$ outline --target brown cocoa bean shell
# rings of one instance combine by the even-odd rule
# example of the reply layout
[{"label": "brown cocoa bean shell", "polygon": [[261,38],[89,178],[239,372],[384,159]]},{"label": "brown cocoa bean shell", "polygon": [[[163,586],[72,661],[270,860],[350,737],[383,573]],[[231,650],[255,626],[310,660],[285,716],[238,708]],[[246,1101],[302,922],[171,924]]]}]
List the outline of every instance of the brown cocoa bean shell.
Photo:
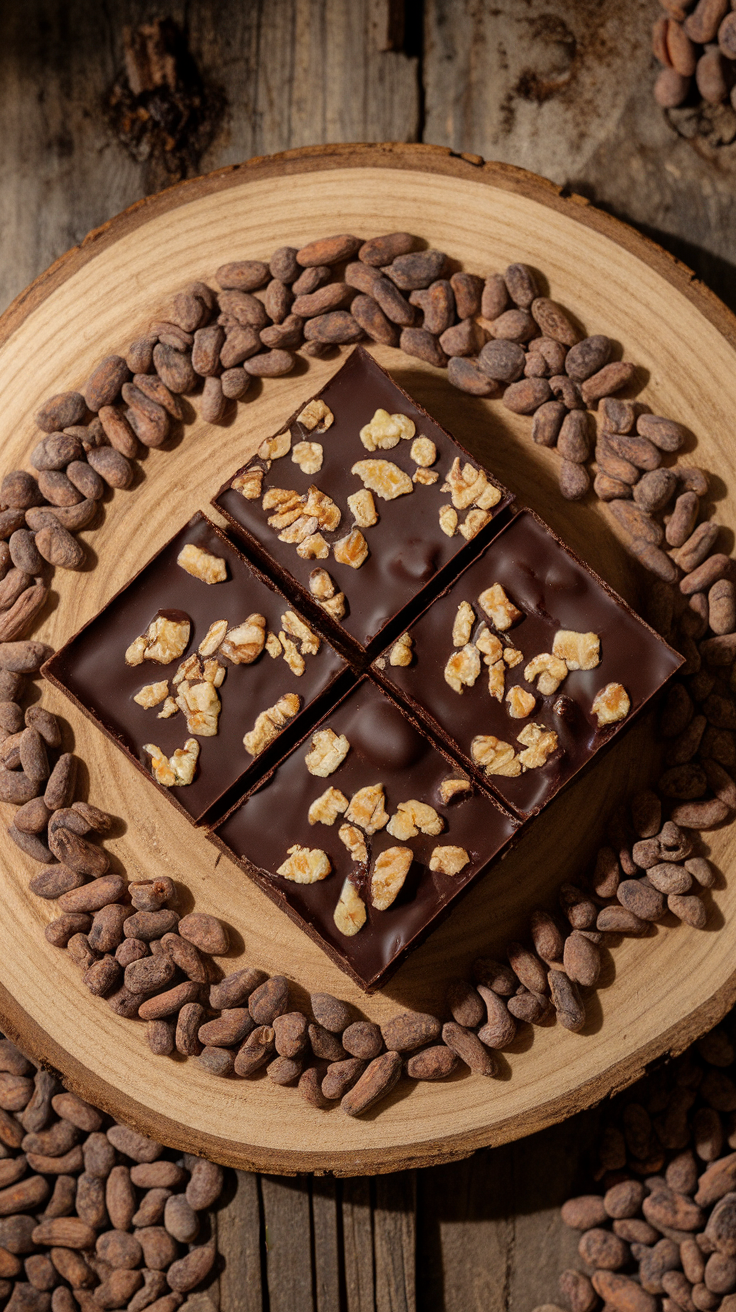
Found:
[{"label": "brown cocoa bean shell", "polygon": [[74,505],[83,499],[82,495],[71,482],[66,473],[60,470],[39,471],[38,480],[39,488],[44,497],[52,506],[65,507]]},{"label": "brown cocoa bean shell", "polygon": [[86,876],[74,871],[63,865],[54,865],[49,869],[41,871],[34,875],[29,884],[30,891],[36,895],[46,900],[53,900],[59,898],[62,894],[81,887],[88,881]]},{"label": "brown cocoa bean shell", "polygon": [[44,431],[50,433],[81,422],[86,412],[84,397],[78,392],[72,391],[56,394],[47,400],[35,416],[35,424]]},{"label": "brown cocoa bean shell", "polygon": [[[139,452],[138,440],[125,415],[118,406],[103,406],[99,413],[99,418],[111,449],[115,450],[125,458],[134,458]],[[103,476],[103,471],[99,470],[100,476]]]},{"label": "brown cocoa bean shell", "polygon": [[23,592],[9,609],[0,615],[0,642],[16,641],[26,633],[45,604],[48,596],[48,585],[44,582],[39,580]]},{"label": "brown cocoa bean shell", "polygon": [[586,1231],[603,1225],[609,1219],[602,1196],[593,1194],[574,1197],[567,1200],[562,1206],[560,1214],[564,1224],[570,1228],[582,1231]]},{"label": "brown cocoa bean shell", "polygon": [[314,1056],[321,1060],[332,1062],[343,1060],[347,1055],[338,1037],[317,1023],[313,1023],[308,1026],[308,1037]]},{"label": "brown cocoa bean shell", "polygon": [[247,1008],[236,1008],[227,1010],[218,1018],[208,1021],[201,1025],[198,1031],[198,1037],[201,1043],[209,1046],[226,1047],[238,1044],[256,1027]]},{"label": "brown cocoa bean shell", "polygon": [[398,330],[374,299],[368,295],[361,294],[354,297],[351,306],[351,313],[356,322],[366,335],[372,340],[385,345],[397,346],[399,339]]},{"label": "brown cocoa bean shell", "polygon": [[147,999],[138,1007],[138,1014],[141,1019],[149,1021],[167,1017],[176,1013],[185,1005],[196,1000],[199,996],[202,987],[190,981],[186,981],[162,993]]},{"label": "brown cocoa bean shell", "polygon": [[384,1043],[388,1051],[401,1052],[409,1051],[434,1041],[441,1035],[441,1022],[435,1017],[425,1013],[403,1012],[380,1026]]},{"label": "brown cocoa bean shell", "polygon": [[30,463],[38,470],[62,470],[72,461],[82,459],[84,455],[84,450],[81,440],[72,434],[55,433],[39,441],[33,451],[30,458]]},{"label": "brown cocoa bean shell", "polygon": [[84,399],[89,410],[98,412],[102,406],[112,404],[129,376],[129,370],[126,362],[120,355],[110,355],[101,361],[91,374],[83,390]]},{"label": "brown cocoa bean shell", "polygon": [[295,364],[295,359],[292,353],[281,349],[276,349],[254,355],[245,360],[243,367],[249,375],[257,377],[279,377],[291,372]]},{"label": "brown cocoa bean shell", "polygon": [[598,947],[578,931],[574,931],[565,939],[563,961],[565,972],[571,980],[582,986],[590,987],[596,984],[600,974],[601,966],[600,954]]},{"label": "brown cocoa bean shell", "polygon": [[611,362],[583,382],[581,386],[582,397],[586,404],[592,404],[606,396],[610,396],[636,380],[636,366],[629,362]]},{"label": "brown cocoa bean shell", "polygon": [[536,297],[532,302],[530,308],[533,317],[544,335],[553,339],[569,347],[573,347],[581,341],[580,334],[565,311],[555,302],[545,297]]},{"label": "brown cocoa bean shell", "polygon": [[400,256],[411,252],[416,244],[417,239],[407,232],[396,232],[369,239],[360,246],[358,252],[358,258],[367,265],[380,267],[385,265]]},{"label": "brown cocoa bean shell", "polygon": [[[282,1013],[273,1019],[272,1026],[274,1031],[276,1052],[281,1056],[292,1058],[300,1056],[309,1043],[307,1018],[300,1012]],[[224,1012],[220,1020],[225,1020],[230,1013]],[[238,1037],[243,1038],[247,1029]]]},{"label": "brown cocoa bean shell", "polygon": [[229,949],[229,938],[226,927],[215,917],[206,913],[193,912],[182,918],[178,923],[178,932],[181,937],[186,939],[201,951],[214,955],[225,955]]},{"label": "brown cocoa bean shell", "polygon": [[474,1028],[482,1024],[486,1017],[486,1011],[482,998],[475,988],[465,979],[451,980],[448,986],[446,997],[447,1004],[455,1022],[460,1025],[467,1028]]},{"label": "brown cocoa bean shell", "polygon": [[204,1159],[197,1159],[191,1169],[191,1177],[186,1189],[186,1197],[189,1204],[195,1211],[205,1210],[213,1206],[219,1197],[223,1187],[223,1171],[221,1167]]},{"label": "brown cocoa bean shell", "polygon": [[349,1055],[369,1060],[379,1055],[383,1047],[383,1040],[379,1027],[372,1022],[364,1021],[358,1021],[347,1027],[340,1039],[345,1050]]},{"label": "brown cocoa bean shell", "polygon": [[525,415],[531,414],[543,404],[552,399],[552,392],[548,380],[543,378],[524,378],[517,382],[510,384],[503,393],[503,404],[513,413]]},{"label": "brown cocoa bean shell", "polygon": [[[49,832],[49,847],[58,860],[74,870],[98,880],[100,876],[105,874],[109,867],[109,856],[104,850],[63,826],[60,826]],[[89,909],[79,907],[67,909]]]},{"label": "brown cocoa bean shell", "polygon": [[582,383],[600,371],[607,363],[610,357],[611,343],[608,337],[601,335],[594,335],[569,344],[571,348],[567,354],[565,362],[565,371],[575,382]]},{"label": "brown cocoa bean shell", "polygon": [[248,1077],[267,1063],[271,1058],[274,1051],[274,1030],[269,1026],[258,1026],[245,1040],[241,1046],[235,1059],[234,1070],[238,1076]]},{"label": "brown cocoa bean shell", "polygon": [[129,487],[133,479],[134,469],[129,460],[119,451],[115,450],[111,447],[102,447],[95,450],[89,451],[87,457],[90,464],[110,486],[121,489]]},{"label": "brown cocoa bean shell", "polygon": [[622,906],[634,914],[638,919],[650,922],[656,922],[662,918],[666,909],[663,896],[657,889],[637,879],[630,879],[621,882],[617,891],[617,897]]},{"label": "brown cocoa bean shell", "polygon": [[506,309],[509,303],[509,296],[505,281],[502,275],[498,273],[493,273],[484,281],[481,299],[481,314],[485,320],[492,321],[498,318]]},{"label": "brown cocoa bean shell", "polygon": [[[216,281],[223,290],[236,290],[250,292],[264,285],[269,275],[269,266],[262,261],[256,260],[246,260],[227,263],[218,268],[215,275]],[[279,257],[279,251],[274,254],[274,261]],[[293,248],[282,248],[286,251]]]},{"label": "brown cocoa bean shell", "polygon": [[410,252],[397,256],[384,270],[402,291],[408,291],[428,288],[430,284],[443,277],[448,259],[445,254],[436,250]]},{"label": "brown cocoa bean shell", "polygon": [[448,381],[455,387],[472,395],[489,396],[497,396],[501,390],[500,384],[485,376],[479,369],[475,361],[461,357],[453,357],[448,360]]}]

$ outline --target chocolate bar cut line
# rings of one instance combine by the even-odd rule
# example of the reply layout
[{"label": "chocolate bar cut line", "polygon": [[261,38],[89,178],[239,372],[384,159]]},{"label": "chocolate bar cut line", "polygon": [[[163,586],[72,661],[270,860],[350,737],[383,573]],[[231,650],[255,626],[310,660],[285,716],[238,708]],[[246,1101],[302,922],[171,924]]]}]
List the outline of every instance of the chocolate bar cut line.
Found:
[{"label": "chocolate bar cut line", "polygon": [[[272,440],[224,485],[212,502],[247,543],[251,552],[307,614],[318,615],[334,641],[358,664],[379,651],[394,631],[420,610],[430,593],[498,528],[513,496],[382,369],[367,351],[357,346],[317,396],[303,403]],[[310,589],[310,574],[320,568],[328,572],[346,603],[341,619],[318,605]],[[316,401],[329,410],[326,429],[298,417]],[[402,421],[388,437],[372,424],[378,410]],[[325,495],[340,514],[338,525],[329,506],[326,515],[311,489]],[[451,492],[445,486],[449,475],[457,480],[465,469],[469,482]],[[304,550],[315,550],[324,554],[303,559]],[[298,541],[301,532],[308,532],[308,543]]]},{"label": "chocolate bar cut line", "polygon": [[[303,730],[303,714],[319,714],[324,696],[336,696],[352,678],[343,660],[323,638],[316,653],[301,656],[299,640],[293,639],[295,665],[304,664],[298,677],[280,653],[273,658],[265,647],[251,664],[234,663],[217,649],[210,658],[225,668],[224,681],[215,689],[222,704],[214,736],[199,736],[196,727],[190,731],[182,708],[168,718],[158,718],[166,698],[147,708],[134,700],[145,686],[166,682],[166,696],[175,698],[183,685],[173,683],[180,665],[195,656],[213,624],[226,619],[228,630],[241,625],[253,614],[264,617],[267,632],[278,634],[291,604],[204,514],[197,513],[105,606],[88,624],[52,656],[42,673],[74,702],[192,822],[201,821],[234,788],[242,792],[273,758],[274,747],[255,757],[247,752],[242,739],[254,729],[259,715],[285,696],[299,698],[299,712],[288,717],[282,732],[292,739]],[[126,652],[159,615],[189,622],[190,630],[181,654],[163,664],[142,657],[139,664],[126,664]],[[152,756],[143,747],[156,745],[167,760],[193,738],[199,749],[193,781],[185,785],[162,786],[152,776]],[[225,581],[208,583],[177,563],[183,549],[190,567],[221,570],[225,562]],[[198,663],[203,670],[208,656],[202,655]]]},{"label": "chocolate bar cut line", "polygon": [[[441,747],[434,744],[413,720],[365,677],[323,718],[211,832],[210,837],[329,957],[367,992],[382,986],[403,960],[447,914],[460,897],[510,845],[521,826],[480,785],[472,784]],[[377,858],[396,847],[411,850],[411,865],[396,899],[383,911],[374,906],[371,881]],[[307,767],[305,756],[314,750],[314,736],[327,729],[350,745],[330,775],[314,775]],[[331,873],[314,883],[298,883],[277,873],[297,846],[322,855],[314,858],[315,869],[324,869],[325,856]],[[365,923],[351,936],[340,932],[333,917],[347,879],[365,907]],[[401,803],[425,803],[435,815],[416,813],[429,832],[396,828]],[[452,875],[429,867],[439,846],[462,850],[462,868]],[[310,811],[329,788],[338,794],[333,823],[309,822]],[[359,789],[382,788],[376,812],[366,811],[360,824],[351,807]],[[358,839],[365,843],[367,860],[354,859],[340,835],[341,827],[350,821]],[[441,787],[450,779],[458,790],[451,801]],[[379,826],[372,833],[369,812]],[[336,755],[346,750],[342,741]]]},{"label": "chocolate bar cut line", "polygon": [[[626,726],[683,663],[683,657],[669,646],[531,511],[520,512],[408,628],[402,665],[393,664],[390,648],[374,663],[371,673],[441,739],[470,773],[484,780],[502,802],[522,818],[535,814]],[[535,656],[553,656],[559,631],[589,634],[590,657],[583,656],[583,668],[567,668],[561,659],[533,664]],[[622,685],[630,705],[623,718],[601,725],[594,709],[595,698],[607,685]],[[530,724],[557,736],[557,746],[540,766],[525,768],[513,762],[528,759],[525,748]],[[486,591],[499,584],[518,615],[495,614],[497,623],[483,606],[494,604]],[[448,661],[464,649],[456,667],[469,681],[455,681]],[[483,758],[501,772],[487,773]],[[565,655],[565,639],[557,640],[557,649]],[[490,752],[496,738],[504,750]],[[512,705],[522,714],[517,719],[510,712]]]}]

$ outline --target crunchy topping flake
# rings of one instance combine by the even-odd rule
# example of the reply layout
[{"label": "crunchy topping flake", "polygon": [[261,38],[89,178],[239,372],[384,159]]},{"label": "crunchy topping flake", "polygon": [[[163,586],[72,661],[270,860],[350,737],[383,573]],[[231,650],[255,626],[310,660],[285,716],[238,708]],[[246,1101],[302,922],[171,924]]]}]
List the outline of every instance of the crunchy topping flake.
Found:
[{"label": "crunchy topping flake", "polygon": [[413,657],[413,641],[411,637],[408,633],[403,633],[392,646],[389,658],[390,665],[396,667],[405,667],[411,664]]},{"label": "crunchy topping flake", "polygon": [[292,672],[296,677],[300,677],[304,673],[305,667],[305,662],[304,658],[300,653],[294,641],[286,635],[285,631],[280,631],[278,636],[283,649],[283,657]]},{"label": "crunchy topping flake", "polygon": [[228,622],[224,619],[213,622],[210,626],[207,633],[199,645],[198,651],[201,656],[208,657],[214,655],[226,634]]},{"label": "crunchy topping flake", "polygon": [[565,661],[569,670],[589,670],[595,668],[600,662],[600,640],[598,635],[592,632],[583,633],[575,631],[560,630],[555,634],[552,650],[554,655]]},{"label": "crunchy topping flake", "polygon": [[346,936],[352,937],[362,928],[365,923],[367,916],[366,906],[352,883],[346,878],[333,915],[334,922],[339,932]]},{"label": "crunchy topping flake", "polygon": [[343,814],[348,806],[348,799],[340,790],[331,786],[309,806],[308,819],[310,826],[319,823],[332,826],[339,815]]},{"label": "crunchy topping flake", "polygon": [[227,566],[224,558],[216,556],[212,553],[191,543],[187,543],[181,550],[177,559],[177,564],[192,576],[210,585],[225,581],[227,577]]},{"label": "crunchy topping flake", "polygon": [[240,625],[228,631],[219,648],[219,653],[227,658],[234,664],[252,664],[261,653],[265,645],[266,627],[265,617],[254,612]]},{"label": "crunchy topping flake", "polygon": [[483,654],[486,664],[495,663],[503,658],[505,653],[503,645],[497,635],[490,630],[484,620],[475,639],[475,644],[479,651]]},{"label": "crunchy topping flake", "polygon": [[449,537],[453,537],[457,531],[458,519],[457,511],[451,505],[442,505],[439,510],[439,522],[442,532]]},{"label": "crunchy topping flake", "polygon": [[179,708],[175,699],[171,696],[167,696],[164,702],[162,709],[158,713],[157,718],[162,718],[167,719],[178,713]]},{"label": "crunchy topping flake", "polygon": [[176,749],[171,758],[167,758],[160,748],[153,744],[144,745],[143,750],[151,756],[151,770],[156,781],[166,787],[190,785],[193,780],[200,748],[195,739],[191,738],[185,742],[184,747]]},{"label": "crunchy topping flake", "polygon": [[275,633],[269,631],[265,640],[265,649],[270,657],[274,659],[280,658],[284,652],[278,637]]},{"label": "crunchy topping flake", "polygon": [[258,449],[258,455],[262,460],[271,462],[288,454],[291,447],[291,434],[288,429],[283,432],[271,438],[265,440]]},{"label": "crunchy topping flake", "polygon": [[300,645],[300,650],[303,655],[316,655],[320,650],[321,640],[293,610],[287,610],[281,617],[281,622],[285,631],[298,641]]},{"label": "crunchy topping flake", "polygon": [[296,549],[297,555],[304,559],[326,559],[329,555],[329,546],[321,533],[317,532],[310,535],[300,542]]},{"label": "crunchy topping flake", "polygon": [[263,495],[262,507],[265,512],[275,509],[292,509],[302,505],[302,497],[295,490],[276,487],[269,487]]},{"label": "crunchy topping flake", "polygon": [[598,720],[599,727],[618,722],[625,718],[629,713],[631,704],[630,699],[624,687],[618,683],[609,683],[597,693],[591,708]]},{"label": "crunchy topping flake", "polygon": [[432,806],[426,803],[412,799],[398,804],[397,811],[391,818],[387,827],[387,832],[400,841],[405,841],[416,836],[420,832],[433,836],[441,833],[444,827],[444,822]]},{"label": "crunchy topping flake", "polygon": [[512,745],[499,739],[492,735],[478,735],[471,742],[471,755],[473,760],[482,767],[488,775],[499,775],[509,777],[515,777],[521,774],[523,769]]},{"label": "crunchy topping flake", "polygon": [[300,514],[278,534],[279,540],[286,543],[296,545],[300,544],[306,539],[312,536],[318,526],[317,517]]},{"label": "crunchy topping flake", "polygon": [[319,849],[311,849],[298,845],[294,845],[288,849],[288,857],[277,870],[277,874],[293,882],[300,884],[311,884],[325,879],[331,873],[331,864],[329,858],[325,852]]},{"label": "crunchy topping flake", "polygon": [[439,474],[437,471],[421,467],[419,467],[414,473],[412,477],[412,482],[416,484],[428,485],[432,485],[439,480]]},{"label": "crunchy topping flake", "polygon": [[449,845],[439,845],[434,848],[429,860],[429,869],[434,872],[439,872],[451,876],[458,874],[468,863],[470,858],[466,850],[461,847]]},{"label": "crunchy topping flake", "polygon": [[351,473],[358,476],[367,488],[383,499],[389,501],[413,491],[412,479],[396,465],[389,461],[378,459],[369,459],[356,462],[351,469]]},{"label": "crunchy topping flake", "polygon": [[171,662],[182,655],[189,641],[191,627],[189,619],[175,620],[159,614],[149,625],[147,631],[133,642],[125,652],[125,663],[131,667],[140,664],[145,660],[151,660],[163,665]]},{"label": "crunchy topping flake", "polygon": [[202,669],[200,659],[196,653],[191,653],[179,666],[172,680],[173,685],[177,686],[181,683],[183,679],[193,680],[202,678]]},{"label": "crunchy topping flake", "polygon": [[247,752],[254,757],[260,754],[277,736],[286,723],[298,713],[301,705],[301,699],[297,694],[289,693],[284,695],[270,708],[258,715],[254,728],[244,736],[243,742]]},{"label": "crunchy topping flake", "polygon": [[414,439],[410,450],[411,458],[417,465],[425,468],[431,466],[437,460],[437,449],[435,443],[426,437],[421,436]]},{"label": "crunchy topping flake", "polygon": [[413,853],[409,847],[394,846],[386,849],[378,855],[374,864],[371,880],[371,898],[373,906],[378,910],[384,910],[392,905],[402,888],[412,863]]},{"label": "crunchy topping flake", "polygon": [[188,733],[203,737],[215,736],[218,731],[218,721],[221,708],[221,702],[213,683],[206,680],[191,685],[188,680],[183,680],[179,685],[178,693],[176,699],[177,704],[186,716]]},{"label": "crunchy topping flake", "polygon": [[548,757],[558,749],[558,735],[538,724],[532,723],[525,727],[516,739],[527,749],[519,754],[519,760],[524,768],[538,768],[544,765]]},{"label": "crunchy topping flake", "polygon": [[215,658],[210,658],[205,660],[203,674],[204,679],[213,684],[216,688],[221,686],[227,673],[226,668]]},{"label": "crunchy topping flake", "polygon": [[478,508],[469,510],[464,520],[459,526],[459,531],[464,538],[469,541],[473,539],[490,520],[492,516],[486,511]]},{"label": "crunchy topping flake", "polygon": [[372,527],[378,522],[378,515],[372,493],[368,489],[364,488],[348,496],[347,501],[356,524],[360,527]]},{"label": "crunchy topping flake", "polygon": [[452,634],[452,639],[454,647],[462,647],[469,643],[476,618],[473,608],[467,601],[462,601],[459,605],[453,625]]},{"label": "crunchy topping flake", "polygon": [[331,616],[338,621],[342,619],[346,612],[346,606],[345,595],[342,591],[332,597],[324,601],[320,602],[321,607]]},{"label": "crunchy topping flake", "polygon": [[318,777],[327,777],[339,767],[347,755],[350,745],[345,735],[338,735],[330,728],[316,730],[312,738],[312,747],[305,757],[305,762],[310,773]]},{"label": "crunchy topping flake", "polygon": [[413,437],[415,432],[415,426],[413,422],[408,416],[401,414],[390,414],[384,409],[380,408],[375,411],[372,419],[360,431],[360,440],[369,452],[379,449],[390,449],[396,446],[402,438],[409,439]]},{"label": "crunchy topping flake", "polygon": [[523,661],[523,653],[519,650],[513,647],[505,647],[503,653],[503,659],[506,665],[511,669]]},{"label": "crunchy topping flake", "polygon": [[532,713],[536,705],[536,697],[519,685],[513,685],[506,694],[506,700],[508,704],[508,714],[515,719],[525,718]]},{"label": "crunchy topping flake", "polygon": [[501,491],[489,482],[485,472],[466,462],[461,466],[460,458],[456,456],[442,489],[451,493],[452,503],[456,510],[467,509],[474,505],[483,510],[489,510],[501,500]]},{"label": "crunchy topping flake", "polygon": [[260,498],[262,491],[262,485],[265,471],[259,467],[250,467],[232,481],[232,488],[240,493],[245,499],[256,500]]},{"label": "crunchy topping flake", "polygon": [[316,473],[321,469],[323,461],[323,447],[320,443],[301,441],[294,446],[292,452],[292,461],[298,465],[303,472],[310,475]]},{"label": "crunchy topping flake", "polygon": [[357,570],[362,565],[369,555],[369,549],[365,538],[359,528],[354,528],[344,537],[334,543],[333,548],[335,560]]},{"label": "crunchy topping flake", "polygon": [[332,412],[323,400],[317,398],[309,401],[297,417],[297,422],[308,431],[313,431],[316,427],[320,432],[328,430],[334,421],[334,416]]},{"label": "crunchy topping flake", "polygon": [[479,596],[479,603],[499,631],[506,631],[515,623],[523,617],[523,613],[513,605],[502,586],[498,583],[494,583]]},{"label": "crunchy topping flake", "polygon": [[490,695],[500,702],[503,700],[505,689],[505,675],[506,667],[502,659],[488,664],[488,687]]},{"label": "crunchy topping flake", "polygon": [[335,502],[326,494],[322,492],[314,485],[310,485],[307,491],[307,496],[304,508],[305,515],[316,517],[320,529],[329,532],[333,532],[338,528],[341,521],[341,511]]},{"label": "crunchy topping flake", "polygon": [[356,824],[369,835],[384,827],[390,818],[384,804],[384,787],[382,783],[366,786],[357,791],[352,797],[346,815],[346,821]]},{"label": "crunchy topping flake", "polygon": [[309,589],[312,595],[321,601],[331,598],[335,595],[336,585],[327,571],[323,568],[319,567],[311,571],[309,578]]},{"label": "crunchy topping flake", "polygon": [[343,824],[338,831],[338,836],[349,852],[356,863],[365,863],[368,859],[367,845],[364,836],[359,829],[352,825]]},{"label": "crunchy topping flake", "polygon": [[145,709],[149,709],[161,703],[168,696],[168,680],[164,680],[156,683],[144,685],[133,698],[134,701]]},{"label": "crunchy topping flake", "polygon": [[441,800],[444,805],[448,805],[457,797],[472,791],[472,786],[468,780],[464,778],[459,778],[449,777],[441,782],[439,790]]},{"label": "crunchy topping flake", "polygon": [[538,678],[537,688],[540,693],[545,696],[554,694],[567,675],[568,668],[565,662],[558,657],[547,653],[541,653],[532,659],[524,670],[524,678],[531,683]]},{"label": "crunchy topping flake", "polygon": [[453,652],[447,661],[444,672],[445,680],[455,692],[462,694],[464,687],[472,687],[480,674],[481,668],[480,656],[476,647],[472,644],[467,644],[462,648]]}]

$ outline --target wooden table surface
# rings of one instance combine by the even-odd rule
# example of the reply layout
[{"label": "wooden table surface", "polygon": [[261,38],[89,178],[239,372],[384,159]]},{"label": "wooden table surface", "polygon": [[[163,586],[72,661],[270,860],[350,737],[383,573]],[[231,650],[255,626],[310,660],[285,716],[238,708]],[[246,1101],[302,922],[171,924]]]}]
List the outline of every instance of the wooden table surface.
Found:
[{"label": "wooden table surface", "polygon": [[[668,247],[736,310],[736,229],[731,219],[736,171],[736,113],[723,107],[704,115],[688,109],[666,118],[652,103],[649,31],[658,6],[651,0],[406,0],[404,6],[373,0],[5,0],[0,19],[0,309],[57,256],[119,210],[185,173],[203,172],[256,155],[328,141],[423,141],[527,167],[614,212]],[[371,1179],[235,1177],[217,1220],[221,1270],[208,1290],[187,1300],[191,1312],[405,1312],[415,1308],[467,1312],[525,1311],[556,1298],[558,1272],[575,1258],[575,1237],[559,1222],[558,1205],[585,1177],[586,1158],[597,1120],[594,1111],[517,1144],[477,1154],[463,1163]],[[121,141],[111,92],[124,70],[124,30],[166,16],[178,23],[196,67],[191,83],[204,94],[204,121],[172,163],[141,141],[133,154]],[[403,42],[391,49],[397,13],[404,26]]]}]

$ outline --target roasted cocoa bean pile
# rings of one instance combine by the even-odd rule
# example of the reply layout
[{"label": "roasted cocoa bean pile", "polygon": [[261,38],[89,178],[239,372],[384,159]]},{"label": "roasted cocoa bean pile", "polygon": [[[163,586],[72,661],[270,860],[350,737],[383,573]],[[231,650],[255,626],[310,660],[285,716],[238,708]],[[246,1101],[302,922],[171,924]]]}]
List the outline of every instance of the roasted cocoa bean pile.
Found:
[{"label": "roasted cocoa bean pile", "polygon": [[[16,469],[0,485],[0,798],[19,807],[8,832],[24,853],[43,867],[30,889],[59,908],[45,935],[78,963],[85,985],[120,1015],[145,1019],[153,1053],[192,1056],[218,1077],[264,1074],[279,1085],[295,1085],[313,1106],[359,1115],[388,1093],[402,1074],[417,1080],[441,1080],[459,1065],[492,1077],[499,1066],[493,1052],[513,1043],[519,1025],[553,1020],[576,1032],[586,1026],[585,994],[598,980],[603,955],[621,934],[645,936],[658,921],[704,927],[716,874],[700,850],[698,833],[728,821],[736,808],[736,597],[733,562],[720,547],[720,528],[709,517],[708,478],[699,468],[673,463],[690,433],[630,398],[638,383],[634,364],[617,360],[608,337],[586,335],[562,308],[545,296],[538,273],[519,262],[484,278],[458,270],[449,256],[403,232],[362,240],[350,234],[321,238],[302,248],[280,247],[267,262],[242,259],[219,267],[217,292],[201,281],[188,284],[124,353],[105,357],[81,389],[52,396],[35,416],[39,439],[30,456],[36,475]],[[25,677],[38,672],[49,649],[27,637],[46,598],[53,567],[79,568],[85,556],[75,531],[91,526],[103,493],[132,485],[141,446],[161,446],[177,435],[184,416],[181,395],[199,392],[201,417],[220,424],[257,378],[284,375],[295,366],[297,352],[319,358],[366,337],[447,369],[449,382],[471,394],[498,398],[513,413],[531,416],[531,439],[558,452],[560,494],[581,500],[592,487],[588,464],[595,457],[593,489],[626,534],[628,549],[648,573],[649,620],[687,659],[661,711],[664,769],[657,781],[613,815],[591,868],[560,887],[558,904],[532,912],[524,942],[496,945],[473,965],[473,983],[460,978],[449,985],[445,1018],[407,1012],[378,1028],[335,998],[313,997],[310,1015],[291,1008],[288,981],[248,966],[224,978],[214,958],[228,950],[227,927],[198,911],[179,919],[170,879],[129,883],[109,871],[109,858],[98,842],[114,823],[104,811],[74,797],[74,757],[62,752],[61,726],[37,704],[22,711]]]},{"label": "roasted cocoa bean pile", "polygon": [[8,1312],[89,1312],[126,1307],[129,1312],[175,1312],[186,1296],[209,1276],[217,1255],[207,1212],[218,1200],[223,1186],[223,1169],[193,1155],[180,1156],[112,1119],[64,1088],[54,1074],[34,1065],[14,1044],[0,1035],[0,1302]]},{"label": "roasted cocoa bean pile", "polygon": [[563,1304],[573,1312],[592,1312],[599,1306],[623,1312],[730,1312],[736,1308],[736,1116],[735,1018],[733,1012],[723,1025],[708,1033],[682,1056],[662,1066],[609,1104],[601,1126],[591,1192],[568,1200],[562,1208],[562,1221],[580,1233],[579,1252],[585,1269],[563,1271],[559,1281]]},{"label": "roasted cocoa bean pile", "polygon": [[654,93],[656,101],[662,108],[676,108],[684,104],[693,94],[693,83],[699,99],[711,105],[729,101],[736,107],[736,15],[729,0],[666,0],[659,0],[664,13],[655,21],[652,31],[652,49],[657,60],[662,66],[655,83]]}]

